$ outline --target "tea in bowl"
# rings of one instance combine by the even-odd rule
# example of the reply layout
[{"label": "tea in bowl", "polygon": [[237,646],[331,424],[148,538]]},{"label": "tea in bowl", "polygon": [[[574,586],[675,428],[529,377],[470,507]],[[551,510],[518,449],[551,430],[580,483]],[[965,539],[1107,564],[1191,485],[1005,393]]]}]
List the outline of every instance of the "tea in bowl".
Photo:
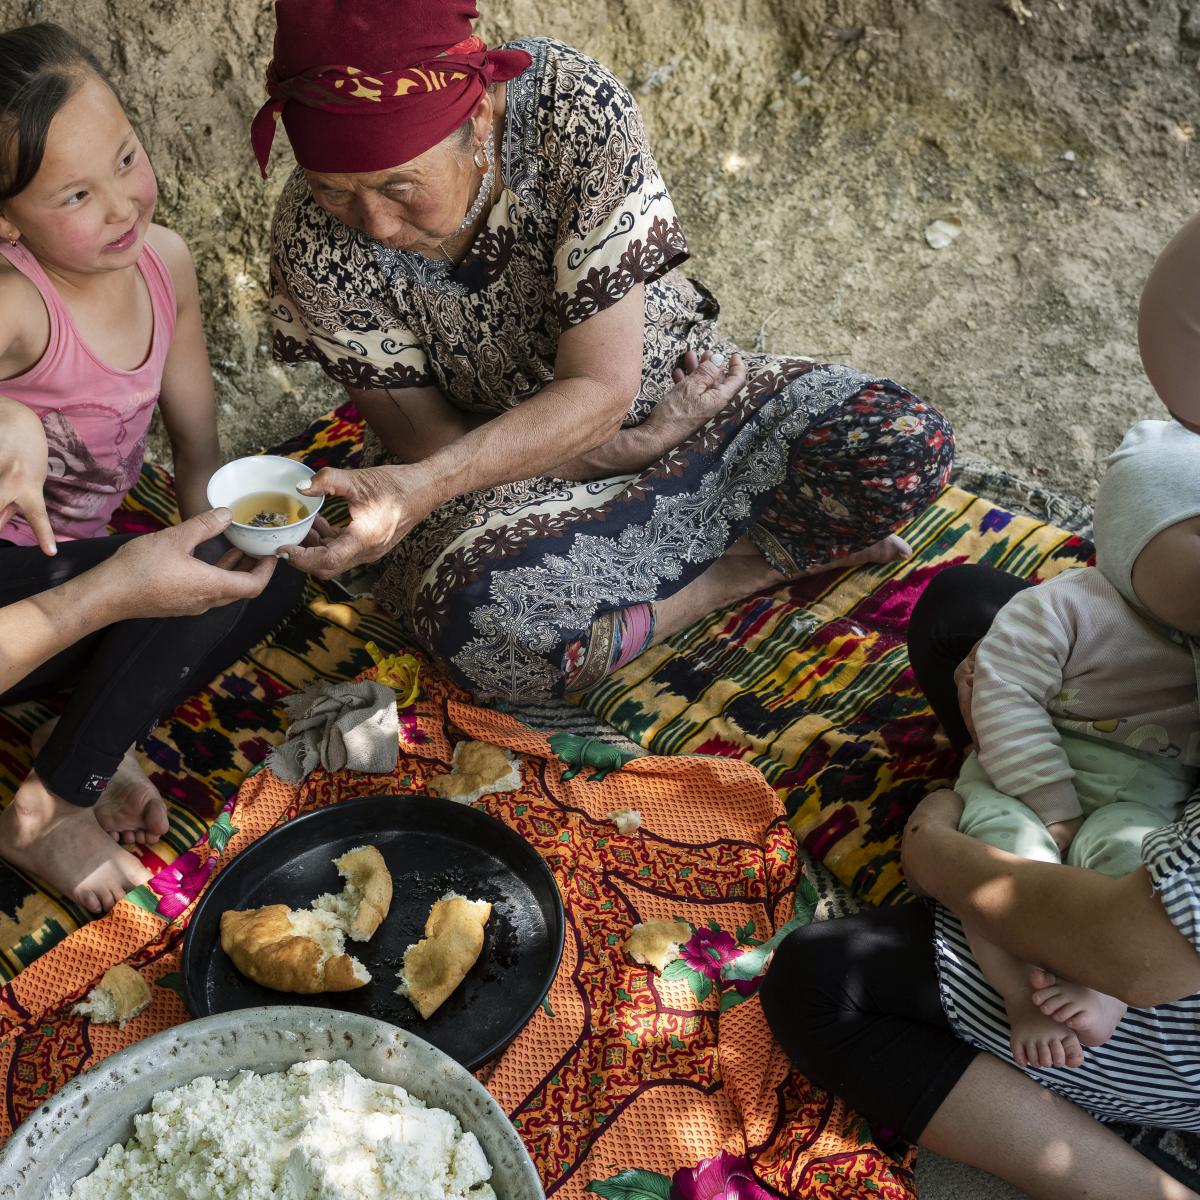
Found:
[{"label": "tea in bowl", "polygon": [[207,497],[212,508],[225,507],[231,510],[233,521],[223,536],[236,548],[253,557],[271,557],[280,547],[299,544],[308,533],[324,501],[324,496],[304,496],[296,491],[296,485],[312,477],[314,473],[308,466],[293,459],[271,455],[258,455],[235,460],[220,468],[211,478],[207,486]]}]

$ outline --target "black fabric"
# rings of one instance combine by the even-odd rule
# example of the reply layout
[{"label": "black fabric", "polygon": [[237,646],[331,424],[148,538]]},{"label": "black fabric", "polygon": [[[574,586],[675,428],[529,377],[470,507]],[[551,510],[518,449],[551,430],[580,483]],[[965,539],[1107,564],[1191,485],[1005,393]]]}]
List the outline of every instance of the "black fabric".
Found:
[{"label": "black fabric", "polygon": [[[145,735],[180,702],[270,634],[300,602],[305,576],[281,561],[263,594],[194,616],[123,621],[89,635],[41,665],[0,698],[0,704],[47,696],[67,686],[74,688],[62,716],[33,764],[49,791],[76,805],[94,805],[129,747]],[[59,543],[57,556],[47,558],[39,548],[0,543],[0,606],[7,605],[63,583],[104,561],[134,534]],[[197,556],[213,562],[230,547],[221,537],[199,546]]]},{"label": "black fabric", "polygon": [[978,1052],[955,1035],[941,1008],[933,949],[933,915],[922,904],[909,904],[816,923],[793,931],[777,949],[761,990],[762,1006],[775,1036],[799,1072],[837,1095],[869,1119],[915,1142]]},{"label": "black fabric", "polygon": [[1032,584],[1000,570],[979,564],[964,564],[946,568],[933,578],[913,608],[907,633],[908,654],[914,675],[955,749],[964,750],[971,741],[960,711],[953,676],[955,670],[990,627],[997,612],[1011,597]]}]

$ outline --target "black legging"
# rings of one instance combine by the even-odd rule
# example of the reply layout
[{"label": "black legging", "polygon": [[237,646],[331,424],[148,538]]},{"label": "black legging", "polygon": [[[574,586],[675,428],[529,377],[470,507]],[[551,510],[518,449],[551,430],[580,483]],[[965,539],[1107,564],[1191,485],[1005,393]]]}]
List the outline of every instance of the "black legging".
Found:
[{"label": "black legging", "polygon": [[[47,695],[71,684],[73,691],[62,717],[35,759],[34,768],[49,791],[74,804],[88,807],[97,801],[130,745],[148,734],[163,716],[274,630],[297,605],[304,589],[304,575],[281,562],[264,591],[254,599],[240,601],[194,616],[123,621],[89,635],[42,664],[0,698],[2,704]],[[0,606],[10,604],[67,581],[110,557],[131,535],[59,543],[57,556],[47,558],[38,547],[18,547],[0,540]],[[213,562],[229,547],[222,537],[198,547],[197,556]]]},{"label": "black legging", "polygon": [[[797,1069],[871,1119],[915,1142],[978,1052],[955,1035],[941,1007],[934,959],[932,914],[916,902],[795,929],[776,951],[761,990],[763,1007],[774,1034]],[[987,630],[1000,607],[1028,583],[986,566],[966,565],[948,568],[935,577],[913,609],[907,644],[914,673],[952,742],[961,749],[970,741],[958,707],[953,671]]]},{"label": "black legging", "polygon": [[778,948],[761,989],[762,1005],[774,1033],[796,1069],[870,1118],[914,1142],[977,1053],[954,1034],[940,1004],[934,959],[932,914],[920,903],[911,903],[814,924],[795,930]]}]

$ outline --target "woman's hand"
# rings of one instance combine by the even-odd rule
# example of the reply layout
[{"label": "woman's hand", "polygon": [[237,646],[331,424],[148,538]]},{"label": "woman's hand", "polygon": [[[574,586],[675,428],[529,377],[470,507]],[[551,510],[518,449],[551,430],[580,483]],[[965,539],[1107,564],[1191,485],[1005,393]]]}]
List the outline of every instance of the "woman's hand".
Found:
[{"label": "woman's hand", "polygon": [[639,426],[619,429],[607,443],[554,465],[553,475],[568,480],[588,480],[641,471],[683,442],[724,408],[744,386],[746,375],[741,356],[734,355],[726,371],[724,356],[688,352],[683,358],[683,367],[673,371],[675,382],[659,401],[649,416]]},{"label": "woman's hand", "polygon": [[300,570],[323,579],[333,578],[354,566],[379,560],[437,505],[431,501],[425,471],[417,465],[380,467],[352,470],[324,468],[297,489],[306,495],[336,495],[347,499],[351,519],[349,524],[337,529],[319,517],[303,546],[282,547],[278,553]]},{"label": "woman's hand", "polygon": [[17,512],[21,513],[33,531],[43,552],[47,555],[56,554],[56,541],[45,507],[43,491],[48,465],[48,452],[44,429],[40,419],[34,411],[23,404],[0,397],[0,531]]},{"label": "woman's hand", "polygon": [[964,806],[958,794],[948,789],[941,789],[927,795],[915,808],[905,827],[902,843],[902,862],[908,887],[919,896],[933,895],[932,873],[938,861],[938,842],[950,834],[957,837]]},{"label": "woman's hand", "polygon": [[682,359],[682,366],[673,371],[674,382],[639,428],[645,436],[651,436],[660,446],[660,454],[680,444],[726,407],[746,383],[746,372],[741,355],[734,354],[726,367],[724,355],[705,353],[699,357],[690,350]]}]

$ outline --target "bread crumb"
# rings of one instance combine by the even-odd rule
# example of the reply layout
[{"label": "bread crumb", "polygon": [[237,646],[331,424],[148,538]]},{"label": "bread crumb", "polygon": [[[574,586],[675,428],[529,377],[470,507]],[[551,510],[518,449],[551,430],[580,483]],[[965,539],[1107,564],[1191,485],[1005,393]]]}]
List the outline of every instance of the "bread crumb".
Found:
[{"label": "bread crumb", "polygon": [[607,819],[613,822],[620,834],[627,835],[634,833],[642,825],[642,817],[639,811],[627,808],[615,810],[607,814]]}]

